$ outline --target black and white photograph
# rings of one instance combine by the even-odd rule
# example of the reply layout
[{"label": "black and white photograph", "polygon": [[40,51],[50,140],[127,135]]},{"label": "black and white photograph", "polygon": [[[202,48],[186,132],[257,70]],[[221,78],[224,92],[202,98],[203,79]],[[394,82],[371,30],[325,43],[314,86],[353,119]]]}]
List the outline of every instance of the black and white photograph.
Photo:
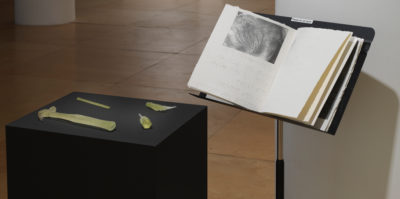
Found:
[{"label": "black and white photograph", "polygon": [[288,31],[287,29],[276,24],[248,14],[239,11],[229,32],[224,41],[223,45],[227,47],[235,49],[253,56],[262,58],[270,63],[274,64],[285,39]]}]

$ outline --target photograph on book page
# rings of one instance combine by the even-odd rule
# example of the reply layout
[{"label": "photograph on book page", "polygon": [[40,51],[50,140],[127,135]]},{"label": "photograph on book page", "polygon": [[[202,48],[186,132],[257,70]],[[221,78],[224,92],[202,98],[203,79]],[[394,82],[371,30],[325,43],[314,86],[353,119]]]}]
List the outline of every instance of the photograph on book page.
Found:
[{"label": "photograph on book page", "polygon": [[274,64],[277,57],[282,46],[288,31],[288,29],[279,25],[248,14],[239,11],[223,44],[223,45],[240,51],[251,55],[257,57],[259,57],[273,64]]}]

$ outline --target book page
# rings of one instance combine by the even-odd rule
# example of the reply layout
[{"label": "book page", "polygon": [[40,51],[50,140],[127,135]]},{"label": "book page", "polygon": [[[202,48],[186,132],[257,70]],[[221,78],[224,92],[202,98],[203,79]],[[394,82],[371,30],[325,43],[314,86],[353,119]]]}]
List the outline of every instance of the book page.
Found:
[{"label": "book page", "polygon": [[194,70],[188,84],[190,88],[204,92],[254,111],[260,111],[263,99],[268,92],[279,69],[279,66],[286,55],[295,33],[295,30],[287,26],[244,10],[228,5],[226,5]]},{"label": "book page", "polygon": [[337,94],[332,106],[325,120],[323,119],[319,119],[317,120],[319,124],[316,127],[324,131],[328,130],[335,115],[340,102],[344,93],[345,89],[346,89],[353,72],[356,63],[361,50],[362,45],[364,41],[364,40],[360,38],[356,38],[356,43],[357,43],[355,55],[354,53],[353,57],[348,61],[351,61],[348,71],[346,74],[341,87]]},{"label": "book page", "polygon": [[205,98],[208,99],[219,102],[230,105],[235,105],[233,104],[232,103],[220,98],[213,96],[209,94],[206,94]]},{"label": "book page", "polygon": [[341,53],[338,53],[338,56],[330,68],[328,69],[326,77],[323,81],[313,102],[310,108],[305,116],[305,120],[310,122],[312,126],[315,122],[333,87],[343,68],[353,49],[355,45],[354,38],[350,38],[349,42],[346,43]]},{"label": "book page", "polygon": [[334,57],[348,36],[351,35],[351,32],[314,28],[299,28],[296,35],[296,38],[289,52],[286,60],[282,64],[267,98],[264,103],[262,112],[279,115],[285,117],[298,118],[302,110],[317,84],[320,79]]}]

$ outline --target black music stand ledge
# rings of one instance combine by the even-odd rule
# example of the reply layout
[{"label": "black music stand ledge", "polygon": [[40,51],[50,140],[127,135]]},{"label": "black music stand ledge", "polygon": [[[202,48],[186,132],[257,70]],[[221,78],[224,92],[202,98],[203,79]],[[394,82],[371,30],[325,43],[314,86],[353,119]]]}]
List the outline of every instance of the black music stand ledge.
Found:
[{"label": "black music stand ledge", "polygon": [[[348,83],[333,119],[332,123],[326,131],[323,131],[315,127],[272,115],[262,114],[276,119],[275,129],[276,137],[276,199],[284,199],[284,170],[283,147],[283,121],[291,123],[308,128],[329,134],[334,135],[339,125],[351,95],[360,73],[369,49],[373,40],[375,33],[374,28],[326,22],[313,20],[311,23],[304,23],[296,21],[292,21],[292,17],[276,16],[277,15],[259,14],[261,15],[282,23],[296,29],[300,27],[313,27],[340,30],[353,32],[353,36],[365,39],[360,53],[356,61],[353,72]],[[228,104],[208,98],[206,93],[201,93],[199,94],[190,94],[197,97],[223,104],[231,106],[233,105]],[[244,109],[238,106],[234,106],[235,107]]]}]

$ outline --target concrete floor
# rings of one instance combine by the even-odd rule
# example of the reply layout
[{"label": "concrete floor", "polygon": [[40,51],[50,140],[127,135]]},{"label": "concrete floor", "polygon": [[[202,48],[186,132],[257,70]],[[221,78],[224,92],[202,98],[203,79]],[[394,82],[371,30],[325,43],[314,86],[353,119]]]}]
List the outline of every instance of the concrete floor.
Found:
[{"label": "concrete floor", "polygon": [[73,91],[78,91],[179,102],[208,105],[209,109],[208,134],[209,139],[208,178],[208,199],[274,199],[274,136],[272,119],[192,97],[186,85],[192,71],[225,3],[235,4],[252,11],[273,14],[274,8],[274,0],[135,0],[76,0],[77,12],[77,22],[64,25],[40,27],[5,25],[0,27],[0,167],[0,199],[7,199],[5,143],[4,125],[36,109]]}]

